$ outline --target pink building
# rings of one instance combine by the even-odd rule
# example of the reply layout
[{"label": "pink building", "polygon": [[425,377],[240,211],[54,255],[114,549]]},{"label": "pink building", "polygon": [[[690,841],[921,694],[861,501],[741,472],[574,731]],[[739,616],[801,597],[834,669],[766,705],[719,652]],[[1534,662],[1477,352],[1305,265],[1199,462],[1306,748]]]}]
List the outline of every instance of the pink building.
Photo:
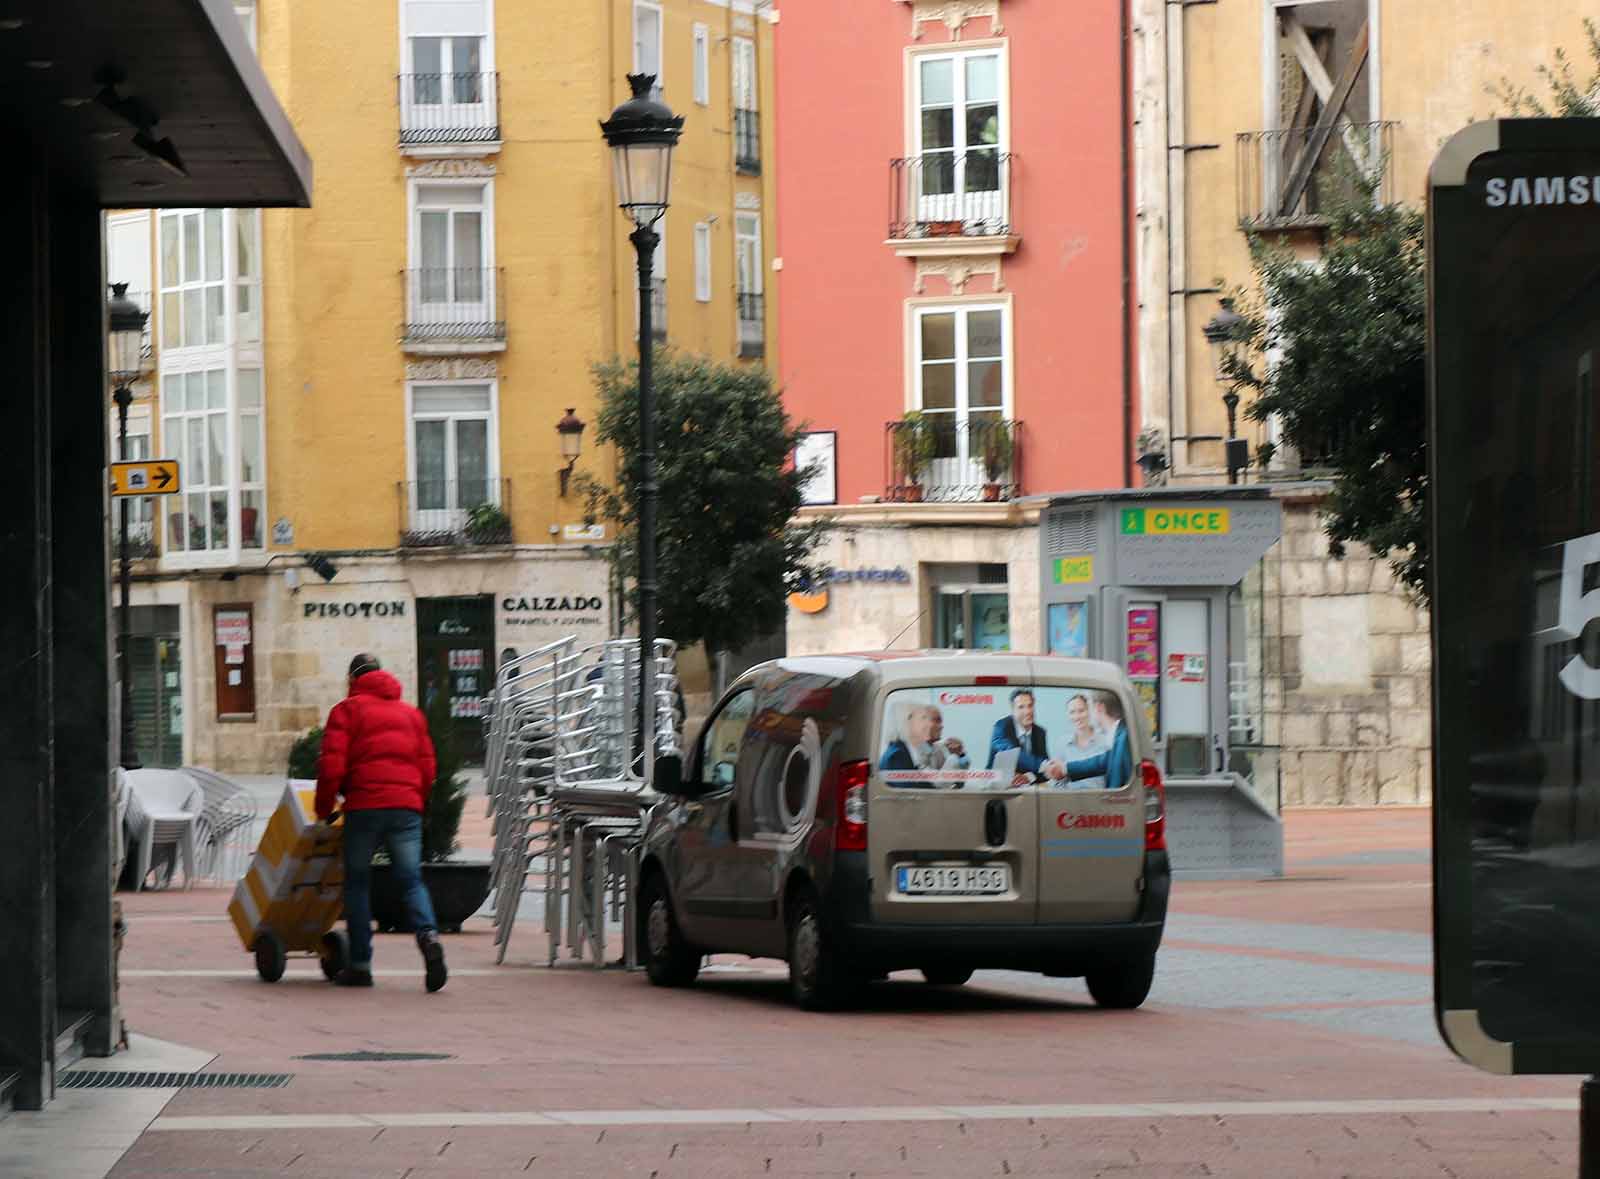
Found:
[{"label": "pink building", "polygon": [[791,413],[816,432],[802,458],[832,459],[832,474],[811,489],[847,526],[830,557],[839,569],[887,570],[897,576],[840,582],[818,613],[790,615],[790,650],[933,645],[1039,648],[1037,513],[1014,501],[1034,493],[1123,487],[1132,483],[1134,421],[1133,320],[1124,6],[1113,0],[796,0],[782,6],[776,33],[780,374]]}]

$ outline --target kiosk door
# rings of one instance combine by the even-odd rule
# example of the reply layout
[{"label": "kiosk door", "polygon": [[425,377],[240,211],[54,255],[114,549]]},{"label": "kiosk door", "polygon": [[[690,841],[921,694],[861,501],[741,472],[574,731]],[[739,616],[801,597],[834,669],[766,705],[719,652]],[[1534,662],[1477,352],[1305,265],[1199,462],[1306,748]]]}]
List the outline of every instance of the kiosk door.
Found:
[{"label": "kiosk door", "polygon": [[1217,626],[1227,617],[1219,595],[1205,590],[1160,592],[1130,590],[1121,595],[1121,607],[1114,625],[1120,632],[1113,641],[1143,709],[1166,774],[1181,777],[1203,777],[1217,770],[1223,738],[1217,725],[1226,712],[1216,701],[1219,685],[1226,685],[1225,660],[1219,665],[1218,654],[1226,649],[1224,640],[1218,637]]}]

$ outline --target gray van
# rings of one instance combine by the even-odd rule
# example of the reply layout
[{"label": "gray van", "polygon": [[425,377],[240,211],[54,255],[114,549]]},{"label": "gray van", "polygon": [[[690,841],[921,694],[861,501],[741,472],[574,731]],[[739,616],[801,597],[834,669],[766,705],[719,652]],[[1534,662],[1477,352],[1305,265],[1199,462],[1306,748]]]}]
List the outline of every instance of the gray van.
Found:
[{"label": "gray van", "polygon": [[728,688],[685,757],[658,761],[655,788],[665,796],[647,822],[639,880],[639,941],[654,985],[687,986],[707,953],[729,952],[788,960],[792,997],[804,1008],[836,1005],[860,982],[914,967],[933,984],[960,985],[978,968],[1033,970],[1055,977],[1083,977],[1100,1006],[1133,1009],[1149,994],[1170,891],[1163,792],[1141,699],[1119,667],[1099,661],[974,651],[905,652],[786,658],[754,667]]}]

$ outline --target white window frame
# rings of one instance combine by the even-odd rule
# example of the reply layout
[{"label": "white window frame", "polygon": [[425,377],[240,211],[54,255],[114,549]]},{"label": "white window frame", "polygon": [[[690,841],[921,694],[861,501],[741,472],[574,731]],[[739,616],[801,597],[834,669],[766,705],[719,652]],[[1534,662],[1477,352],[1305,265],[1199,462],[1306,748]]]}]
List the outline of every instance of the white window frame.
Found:
[{"label": "white window frame", "polygon": [[[158,215],[155,264],[152,281],[158,293],[156,300],[161,310],[162,334],[159,338],[162,355],[224,349],[234,340],[230,273],[233,267],[229,209],[178,209],[164,211]],[[202,323],[209,316],[207,294],[214,287],[222,294],[222,338],[187,344],[184,337],[189,293],[198,293]],[[213,213],[220,219],[221,252],[219,276],[214,279],[207,277],[206,225]],[[169,286],[164,268],[165,226],[170,222],[177,226],[177,282]],[[197,248],[199,278],[185,277],[185,242],[192,231],[200,236]],[[172,306],[179,310],[175,343],[165,340],[165,327],[169,321],[167,297],[169,293],[176,297]]]},{"label": "white window frame", "polygon": [[[1009,44],[1001,39],[907,50],[905,155],[917,163],[917,178],[908,196],[914,203],[918,220],[998,221],[1009,224],[1009,169],[1000,165],[999,210],[992,209],[993,198],[983,195],[975,202],[967,199],[964,167],[957,168],[955,193],[948,197],[937,195],[926,199],[942,203],[947,201],[960,216],[950,217],[931,215],[939,210],[922,209],[920,172],[925,151],[922,139],[922,68],[925,63],[946,58],[953,63],[954,105],[952,157],[959,159],[972,149],[965,141],[965,106],[966,77],[965,62],[972,57],[992,56],[997,59],[997,100],[1000,128],[995,151],[1002,160],[1009,158],[1012,107],[1009,80]],[[965,207],[977,203],[978,209]]]},{"label": "white window frame", "polygon": [[[980,462],[979,457],[967,453],[967,435],[958,425],[968,420],[971,412],[967,344],[966,317],[975,312],[1000,311],[1001,317],[1002,400],[997,412],[999,421],[1014,421],[1014,387],[1016,358],[1013,305],[1010,298],[978,296],[966,299],[931,299],[909,300],[906,322],[907,392],[906,409],[921,411],[923,406],[922,319],[935,314],[955,314],[957,318],[955,334],[956,355],[953,361],[956,371],[955,406],[953,410],[932,410],[938,418],[948,416],[957,423],[958,457],[935,462],[955,462],[969,469]],[[935,483],[961,483],[982,482],[981,471],[964,469],[947,478],[935,478]],[[980,412],[993,413],[996,407],[981,407]]]},{"label": "white window frame", "polygon": [[[634,0],[632,18],[632,46],[633,72],[654,74],[656,81],[651,96],[660,102],[665,93],[666,30],[663,6],[655,0]],[[640,13],[652,13],[656,22],[657,34],[657,60],[654,64],[641,62],[639,28]]]},{"label": "white window frame", "polygon": [[702,107],[710,104],[710,32],[707,24],[696,22],[693,27],[693,100]]},{"label": "white window frame", "polygon": [[[420,220],[422,212],[475,209],[480,213],[481,255],[479,266],[483,272],[482,299],[475,301],[456,299],[454,289],[446,302],[426,304],[431,307],[477,308],[482,303],[484,315],[471,314],[470,319],[488,321],[496,318],[498,272],[494,228],[494,177],[444,178],[410,178],[407,191],[408,219],[407,269],[415,276],[422,270]],[[476,205],[462,204],[432,206],[421,202],[421,189],[436,188],[479,189],[480,198]],[[423,305],[417,278],[411,278],[407,293],[407,317],[413,318],[413,308]],[[454,249],[453,233],[446,236],[450,249]]]},{"label": "white window frame", "polygon": [[735,35],[732,39],[731,83],[734,109],[754,113],[759,112],[759,87],[755,39]]},{"label": "white window frame", "polygon": [[708,222],[702,221],[695,224],[694,233],[695,295],[698,302],[710,302],[712,298],[712,225]]},{"label": "white window frame", "polygon": [[[482,0],[484,17],[483,46],[480,58],[480,65],[483,73],[495,71],[495,0]],[[399,59],[404,67],[402,73],[416,73],[412,52],[412,35],[409,17],[412,5],[406,0],[399,0],[400,12],[400,33]]]},{"label": "white window frame", "polygon": [[[762,215],[757,212],[736,212],[735,217],[735,266],[739,293],[764,294],[764,268],[762,234]],[[748,267],[744,263],[747,255],[751,255]]]},{"label": "white window frame", "polygon": [[[443,420],[449,422],[472,420],[486,420],[487,473],[485,477],[495,504],[503,509],[503,465],[501,460],[499,430],[499,382],[495,379],[482,380],[427,380],[407,381],[405,389],[405,432],[407,488],[407,524],[417,521],[416,489],[418,484],[415,424],[419,421]],[[489,407],[484,411],[417,414],[415,407],[416,390],[439,387],[450,388],[473,387],[487,389]],[[447,431],[446,481],[452,499],[460,482],[454,446],[454,428]],[[453,527],[463,526],[468,508],[455,503],[444,509],[426,509],[447,512],[460,519]]]},{"label": "white window frame", "polygon": [[[235,368],[226,353],[207,356],[190,356],[170,366],[164,363],[160,376],[163,445],[167,455],[180,461],[181,494],[162,497],[162,552],[186,566],[201,567],[234,563],[240,550],[238,519],[239,500]],[[191,459],[188,441],[188,422],[198,419],[205,425],[212,416],[220,416],[224,423],[220,473],[207,469],[205,482],[201,483]],[[223,375],[223,403],[221,408],[172,410],[176,398],[171,386],[176,380],[186,383],[191,375],[219,372]],[[189,548],[187,532],[183,548],[174,547],[170,533],[170,517],[180,512],[188,524],[191,494],[204,496],[208,525],[207,548]],[[226,494],[227,538],[221,547],[211,544],[210,500],[218,493]],[[208,429],[203,445],[209,445]]]}]

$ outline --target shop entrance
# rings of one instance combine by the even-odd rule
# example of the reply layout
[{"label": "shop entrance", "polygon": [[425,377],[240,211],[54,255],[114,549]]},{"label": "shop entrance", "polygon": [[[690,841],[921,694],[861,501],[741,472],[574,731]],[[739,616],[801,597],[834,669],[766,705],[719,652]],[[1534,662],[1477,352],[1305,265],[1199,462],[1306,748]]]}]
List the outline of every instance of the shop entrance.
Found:
[{"label": "shop entrance", "polygon": [[136,747],[142,766],[157,768],[177,768],[183,764],[183,713],[180,609],[176,606],[135,606],[130,608],[129,667]]},{"label": "shop entrance", "polygon": [[1004,651],[1011,650],[1009,596],[1006,565],[981,564],[976,566],[946,565],[929,566],[927,571],[934,593],[933,628],[933,646],[942,649],[978,649]]},{"label": "shop entrance", "polygon": [[441,691],[449,697],[449,712],[460,751],[467,762],[481,765],[484,753],[484,736],[481,723],[481,699],[489,692],[494,671],[494,600],[491,594],[466,597],[418,599],[418,702],[426,713]]}]

